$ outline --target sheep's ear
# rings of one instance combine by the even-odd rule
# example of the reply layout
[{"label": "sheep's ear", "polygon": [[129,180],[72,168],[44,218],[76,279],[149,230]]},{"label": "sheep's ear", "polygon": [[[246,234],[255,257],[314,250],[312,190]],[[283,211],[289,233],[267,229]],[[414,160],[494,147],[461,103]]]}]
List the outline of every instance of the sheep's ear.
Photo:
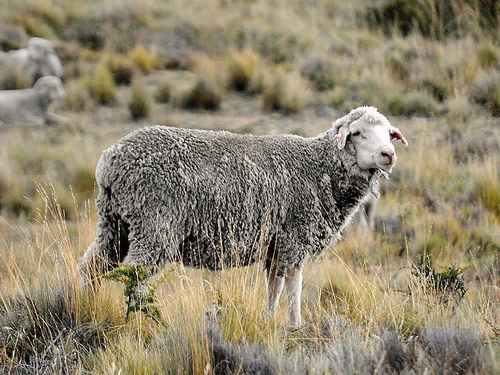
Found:
[{"label": "sheep's ear", "polygon": [[391,139],[395,139],[399,140],[406,146],[408,146],[408,142],[402,133],[398,128],[394,127],[392,127],[390,131],[390,133]]},{"label": "sheep's ear", "polygon": [[336,142],[337,140],[337,145],[339,149],[340,150],[344,149],[348,135],[350,134],[350,131],[348,126],[344,126],[339,129],[337,134],[335,136]]}]

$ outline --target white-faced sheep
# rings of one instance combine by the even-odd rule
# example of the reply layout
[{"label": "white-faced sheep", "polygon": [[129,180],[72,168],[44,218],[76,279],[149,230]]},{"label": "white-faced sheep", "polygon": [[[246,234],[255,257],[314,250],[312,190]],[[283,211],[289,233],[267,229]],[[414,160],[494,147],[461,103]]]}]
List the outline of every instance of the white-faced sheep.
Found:
[{"label": "white-faced sheep", "polygon": [[0,123],[31,123],[40,125],[45,124],[49,124],[61,121],[63,117],[48,112],[49,105],[54,101],[63,97],[65,93],[61,80],[57,77],[47,76],[39,79],[31,89],[11,90],[0,91]]},{"label": "white-faced sheep", "polygon": [[37,37],[33,37],[28,40],[26,48],[7,52],[0,52],[0,70],[3,74],[21,74],[30,88],[40,78],[46,76],[53,76],[63,79],[63,69],[62,64],[59,58],[55,53],[53,45],[50,41]]},{"label": "white-faced sheep", "polygon": [[104,152],[97,165],[96,176],[99,191],[97,199],[98,223],[96,238],[79,262],[83,284],[93,281],[110,267],[119,263],[150,266],[159,271],[167,262],[181,262],[188,266],[216,270],[224,267],[243,266],[260,261],[265,265],[268,288],[268,313],[274,314],[285,282],[289,293],[289,315],[292,326],[299,326],[303,266],[308,257],[320,254],[327,246],[337,240],[353,214],[376,187],[379,175],[390,173],[397,159],[391,137],[407,142],[398,129],[373,107],[360,107],[334,122],[331,130],[312,138],[289,135],[257,136],[156,126],[134,131]]}]

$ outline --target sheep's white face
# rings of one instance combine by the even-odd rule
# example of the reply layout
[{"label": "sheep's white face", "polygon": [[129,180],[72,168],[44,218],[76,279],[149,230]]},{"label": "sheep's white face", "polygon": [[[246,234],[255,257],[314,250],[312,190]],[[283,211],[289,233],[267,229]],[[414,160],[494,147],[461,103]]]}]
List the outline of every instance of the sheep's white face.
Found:
[{"label": "sheep's white face", "polygon": [[366,113],[357,119],[339,128],[336,138],[340,149],[344,148],[345,144],[349,139],[353,144],[356,151],[357,164],[361,169],[366,170],[378,168],[390,173],[395,164],[397,159],[394,146],[391,141],[393,139],[399,139],[407,146],[407,142],[400,130],[390,124],[387,118],[374,109],[372,110],[367,110]]}]

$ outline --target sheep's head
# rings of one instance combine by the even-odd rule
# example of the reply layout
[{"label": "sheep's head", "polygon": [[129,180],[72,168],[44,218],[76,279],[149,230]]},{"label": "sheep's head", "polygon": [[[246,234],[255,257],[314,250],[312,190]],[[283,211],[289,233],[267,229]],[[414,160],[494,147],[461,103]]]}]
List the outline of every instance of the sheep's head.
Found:
[{"label": "sheep's head", "polygon": [[37,37],[33,37],[28,40],[26,48],[28,51],[28,57],[30,61],[41,63],[45,62],[50,55],[55,53],[53,45],[50,41]]},{"label": "sheep's head", "polygon": [[390,173],[397,159],[394,146],[390,140],[395,139],[399,140],[405,145],[409,144],[399,129],[391,125],[386,117],[378,112],[376,108],[372,107],[360,107],[353,110],[347,115],[335,121],[332,130],[339,149],[341,150],[345,148],[347,142],[351,142],[354,146],[358,166],[363,170],[378,169]]},{"label": "sheep's head", "polygon": [[46,76],[37,80],[33,88],[34,90],[45,98],[48,103],[52,102],[58,99],[62,99],[65,95],[65,91],[62,82],[59,78],[52,76]]}]

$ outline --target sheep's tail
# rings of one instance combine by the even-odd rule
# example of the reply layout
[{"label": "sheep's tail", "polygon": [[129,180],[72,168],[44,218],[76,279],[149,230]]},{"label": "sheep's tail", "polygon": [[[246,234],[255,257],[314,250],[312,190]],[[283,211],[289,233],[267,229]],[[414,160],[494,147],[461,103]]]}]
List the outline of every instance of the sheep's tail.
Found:
[{"label": "sheep's tail", "polygon": [[110,189],[100,186],[97,199],[98,219],[98,225],[95,239],[86,251],[82,257],[79,264],[80,276],[82,285],[90,284],[94,285],[100,282],[101,276],[107,272],[114,266],[122,261],[127,254],[129,245],[128,238],[128,233],[129,229],[127,224],[113,209]]}]

